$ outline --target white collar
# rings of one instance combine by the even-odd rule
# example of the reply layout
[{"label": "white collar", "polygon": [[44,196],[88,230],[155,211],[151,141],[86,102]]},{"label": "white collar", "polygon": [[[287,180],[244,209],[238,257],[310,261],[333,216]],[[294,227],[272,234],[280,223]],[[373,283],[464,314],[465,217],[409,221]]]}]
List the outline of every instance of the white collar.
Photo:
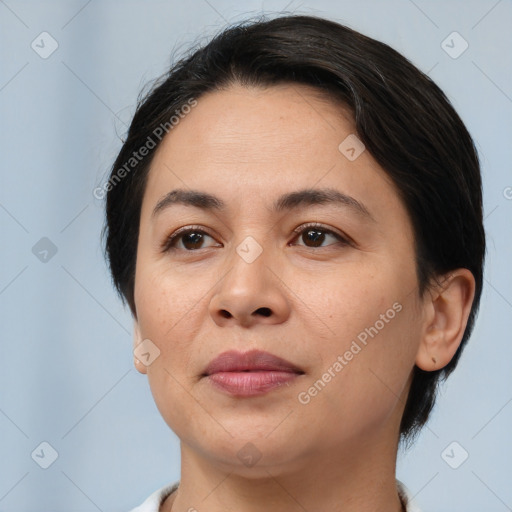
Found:
[{"label": "white collar", "polygon": [[[172,484],[169,484],[154,492],[139,506],[131,510],[130,512],[159,512],[162,504],[169,495],[176,490],[179,484],[179,481]],[[406,505],[406,512],[422,512],[414,501],[411,493],[403,483],[396,479],[398,491],[404,500]]]}]

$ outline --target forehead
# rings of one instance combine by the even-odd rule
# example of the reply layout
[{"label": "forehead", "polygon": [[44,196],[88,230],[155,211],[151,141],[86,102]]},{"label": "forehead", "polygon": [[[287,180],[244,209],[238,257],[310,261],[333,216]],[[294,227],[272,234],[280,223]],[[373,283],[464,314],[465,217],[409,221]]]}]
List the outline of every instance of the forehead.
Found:
[{"label": "forehead", "polygon": [[239,207],[256,208],[256,200],[262,200],[270,206],[276,197],[294,190],[318,187],[332,187],[365,203],[372,211],[385,210],[392,214],[406,215],[394,186],[389,178],[366,150],[353,161],[340,150],[346,140],[355,141],[355,127],[349,109],[333,101],[314,88],[298,84],[283,84],[265,88],[237,86],[205,94],[197,99],[197,105],[176,124],[159,146],[150,169],[144,201],[143,210],[153,206],[166,193],[175,188],[185,188],[215,191],[229,205],[236,201]]},{"label": "forehead", "polygon": [[[211,160],[225,158],[229,161],[236,159],[242,164],[246,162],[253,164],[260,162],[275,161],[279,157],[284,160],[296,155],[312,156],[316,153],[321,154],[329,144],[336,154],[340,128],[350,133],[355,131],[351,115],[348,109],[340,104],[335,104],[317,89],[299,84],[281,84],[275,86],[263,88],[234,85],[226,89],[207,93],[199,98],[197,106],[183,118],[164,141],[160,149],[172,151],[185,144],[197,157],[208,153]],[[191,152],[182,152],[180,157],[189,158]]]}]

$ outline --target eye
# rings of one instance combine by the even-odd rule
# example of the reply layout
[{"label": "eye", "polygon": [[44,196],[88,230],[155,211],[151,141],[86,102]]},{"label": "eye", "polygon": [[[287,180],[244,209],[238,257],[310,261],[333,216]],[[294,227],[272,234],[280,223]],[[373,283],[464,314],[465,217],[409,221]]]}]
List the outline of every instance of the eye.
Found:
[{"label": "eye", "polygon": [[[162,251],[165,252],[178,249],[184,250],[188,252],[192,252],[203,248],[204,237],[214,238],[198,226],[192,226],[179,229],[166,238],[162,246]],[[305,243],[307,248],[322,248],[322,244],[329,235],[343,246],[352,244],[348,239],[340,234],[317,223],[311,223],[299,227],[293,231],[298,235],[295,239],[300,237]],[[183,247],[178,247],[180,241]]]},{"label": "eye", "polygon": [[[162,246],[162,250],[165,252],[171,250],[182,249],[191,252],[203,248],[202,245],[205,235],[208,237],[213,239],[211,236],[198,226],[190,226],[192,227],[183,228],[178,230],[167,237]],[[180,240],[181,240],[183,247],[176,247]]]},{"label": "eye", "polygon": [[[301,226],[293,231],[298,234],[300,239],[301,239],[305,242],[307,247],[312,248],[321,247],[321,245],[325,240],[327,235],[334,238],[342,245],[350,245],[350,241],[340,234],[317,223],[312,223]],[[328,244],[332,246],[336,244]]]}]

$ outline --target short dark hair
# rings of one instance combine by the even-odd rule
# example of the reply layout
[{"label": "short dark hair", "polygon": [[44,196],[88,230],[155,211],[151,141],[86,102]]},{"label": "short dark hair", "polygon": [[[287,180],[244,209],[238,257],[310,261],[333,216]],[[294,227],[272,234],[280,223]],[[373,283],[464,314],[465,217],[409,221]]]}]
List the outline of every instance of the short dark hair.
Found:
[{"label": "short dark hair", "polygon": [[[126,138],[111,170],[106,200],[106,222],[102,234],[114,284],[124,303],[128,303],[132,313],[136,317],[134,298],[135,268],[141,206],[151,160],[162,139],[154,136],[170,126],[170,118],[188,103],[206,93],[236,84],[265,87],[282,83],[298,83],[312,86],[334,100],[340,101],[352,111],[357,134],[368,150],[394,183],[411,219],[414,231],[417,274],[420,297],[437,277],[457,268],[469,268],[476,281],[474,300],[461,344],[449,364],[437,371],[424,371],[416,366],[400,427],[401,440],[410,442],[426,422],[434,405],[438,386],[454,369],[472,331],[481,296],[485,250],[485,237],[482,215],[482,187],[478,155],[470,134],[445,95],[435,83],[402,55],[387,45],[333,21],[314,16],[288,15],[270,19],[246,20],[222,31],[207,44],[192,50],[172,67],[139,101]],[[130,160],[150,139],[154,142],[144,158]]]}]

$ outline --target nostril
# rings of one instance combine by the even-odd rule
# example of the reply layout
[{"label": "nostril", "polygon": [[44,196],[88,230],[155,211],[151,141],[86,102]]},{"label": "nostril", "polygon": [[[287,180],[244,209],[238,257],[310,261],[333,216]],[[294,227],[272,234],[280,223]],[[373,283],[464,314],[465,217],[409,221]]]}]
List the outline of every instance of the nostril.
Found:
[{"label": "nostril", "polygon": [[266,308],[259,308],[257,311],[261,313],[262,315],[267,317],[271,315],[271,311],[270,309],[265,307]]},{"label": "nostril", "polygon": [[220,314],[225,318],[230,318],[232,316],[229,312],[225,310],[221,310]]}]

